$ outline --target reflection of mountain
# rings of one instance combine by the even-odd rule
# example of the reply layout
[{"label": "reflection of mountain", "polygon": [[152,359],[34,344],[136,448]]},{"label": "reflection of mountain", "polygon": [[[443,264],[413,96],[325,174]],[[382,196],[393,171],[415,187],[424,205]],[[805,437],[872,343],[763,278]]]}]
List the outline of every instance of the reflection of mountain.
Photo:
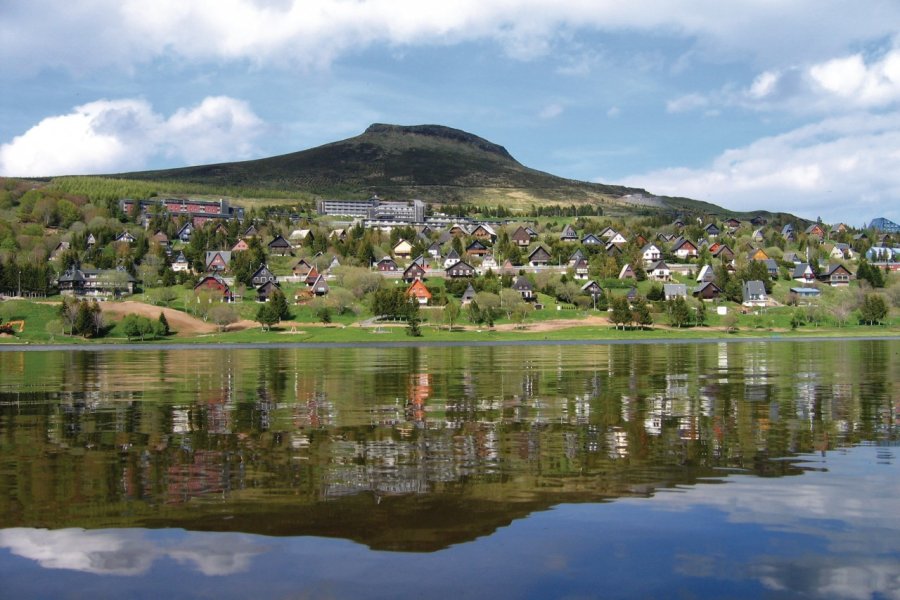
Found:
[{"label": "reflection of mountain", "polygon": [[[380,549],[433,550],[488,534],[524,516],[563,503],[597,502],[653,494],[661,488],[715,482],[732,469],[768,477],[798,474],[803,469],[783,459],[802,452],[891,435],[895,421],[889,341],[866,346],[865,360],[838,345],[784,344],[403,349],[399,350],[166,352],[140,353],[34,353],[0,382],[0,527],[178,527],[208,531],[243,531],[271,535],[316,535],[349,538]],[[799,385],[792,365],[802,365],[803,385]]]}]

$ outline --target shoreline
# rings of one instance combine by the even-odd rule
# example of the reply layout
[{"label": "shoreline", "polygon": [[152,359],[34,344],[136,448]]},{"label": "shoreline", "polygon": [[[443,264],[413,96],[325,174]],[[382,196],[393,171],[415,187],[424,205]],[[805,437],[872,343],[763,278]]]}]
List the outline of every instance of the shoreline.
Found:
[{"label": "shoreline", "polygon": [[669,338],[624,339],[561,339],[491,340],[454,340],[326,342],[279,342],[191,343],[155,342],[60,344],[55,343],[37,344],[10,344],[0,343],[0,352],[103,351],[218,350],[319,349],[347,349],[366,348],[383,349],[443,347],[542,346],[613,345],[705,344],[718,343],[743,343],[847,341],[900,341],[900,334],[891,334],[879,336],[814,336],[780,335],[748,337],[713,337],[673,339]]}]

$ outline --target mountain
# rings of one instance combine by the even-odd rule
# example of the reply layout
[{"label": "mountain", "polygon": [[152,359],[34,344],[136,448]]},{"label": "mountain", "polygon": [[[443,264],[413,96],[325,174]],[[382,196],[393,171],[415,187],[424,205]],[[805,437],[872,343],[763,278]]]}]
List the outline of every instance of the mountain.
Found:
[{"label": "mountain", "polygon": [[513,206],[556,203],[575,204],[601,204],[608,213],[628,213],[640,210],[675,212],[689,211],[730,215],[734,213],[711,204],[683,198],[657,198],[640,189],[571,180],[526,167],[513,158],[504,147],[467,132],[439,125],[408,126],[373,124],[360,135],[310,149],[274,157],[247,161],[111,175],[118,178],[201,185],[301,192],[327,197],[363,197],[375,194],[387,199],[419,198],[426,201],[444,203],[453,202]]}]

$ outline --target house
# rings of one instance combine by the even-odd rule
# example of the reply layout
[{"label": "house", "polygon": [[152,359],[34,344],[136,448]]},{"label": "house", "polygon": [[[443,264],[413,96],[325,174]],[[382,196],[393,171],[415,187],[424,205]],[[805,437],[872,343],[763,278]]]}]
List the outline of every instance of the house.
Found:
[{"label": "house", "polygon": [[753,261],[764,261],[770,258],[768,254],[761,248],[756,248],[751,250],[748,254],[748,260]]},{"label": "house", "polygon": [[212,274],[202,277],[194,287],[193,289],[195,293],[203,291],[212,293],[218,295],[220,294],[225,300],[230,299],[231,293],[228,285],[220,276]]},{"label": "house", "polygon": [[441,244],[437,242],[434,242],[429,245],[426,252],[434,258],[440,258],[442,252],[441,248]]},{"label": "house", "polygon": [[664,284],[664,294],[665,300],[672,300],[679,297],[682,298],[687,298],[687,287],[685,284],[675,283]]},{"label": "house", "polygon": [[226,271],[229,267],[232,254],[231,251],[207,251],[205,261],[205,270],[209,272],[221,272]]},{"label": "house", "polygon": [[851,259],[855,258],[853,251],[847,243],[835,243],[831,249],[829,254],[829,258],[840,261],[840,260]]},{"label": "house", "polygon": [[528,232],[523,226],[519,226],[514,232],[510,238],[515,244],[521,248],[524,248],[531,244],[532,236]]},{"label": "house", "polygon": [[742,305],[747,307],[762,306],[766,306],[768,299],[764,283],[758,280],[751,280],[745,282],[742,287]]},{"label": "house", "polygon": [[520,274],[512,284],[512,289],[519,293],[524,300],[529,301],[533,301],[535,297],[534,289],[531,281],[526,277]]},{"label": "house", "polygon": [[740,228],[741,221],[735,218],[730,218],[725,221],[724,225],[726,229],[727,229],[729,233],[733,233]]},{"label": "house", "polygon": [[668,266],[664,261],[658,261],[649,268],[648,275],[650,279],[657,281],[669,281],[671,278],[671,271]]},{"label": "house", "polygon": [[794,226],[788,222],[782,227],[781,234],[783,238],[787,241],[795,241],[796,238]]},{"label": "house", "polygon": [[296,247],[301,245],[305,242],[312,242],[315,237],[311,230],[312,229],[296,229],[291,232],[288,238],[292,245]]},{"label": "house", "polygon": [[529,265],[533,267],[538,266],[545,266],[549,264],[551,257],[550,253],[545,249],[539,245],[530,253],[526,259]]},{"label": "house", "polygon": [[797,296],[799,298],[804,298],[808,299],[820,297],[822,291],[817,288],[813,287],[794,287],[790,289],[790,293]]},{"label": "house", "polygon": [[244,232],[242,238],[251,238],[256,237],[260,234],[258,230],[254,224],[251,224]]},{"label": "house", "polygon": [[605,246],[607,244],[597,236],[593,234],[587,234],[581,239],[581,244],[585,246],[597,246],[601,245]]},{"label": "house", "polygon": [[586,259],[584,252],[580,248],[575,250],[569,258],[567,262],[568,266],[574,266],[579,260]]},{"label": "house", "polygon": [[239,239],[234,245],[231,249],[232,253],[244,251],[248,251],[250,248],[248,243],[243,239]]},{"label": "house", "polygon": [[578,240],[578,235],[574,228],[571,224],[567,224],[560,235],[560,240],[566,242],[573,242]]},{"label": "house", "polygon": [[470,234],[473,238],[491,243],[496,239],[497,235],[491,226],[484,224],[479,224],[474,228]]},{"label": "house", "polygon": [[496,260],[492,253],[486,255],[482,261],[480,266],[480,270],[482,273],[491,270],[495,270],[499,269],[499,265]]},{"label": "house", "polygon": [[88,249],[92,248],[97,244],[95,236],[91,233],[87,237],[86,241],[86,245]]},{"label": "house", "polygon": [[255,271],[251,277],[252,285],[257,288],[268,282],[277,283],[277,277],[268,269],[267,265],[260,265],[260,267]]},{"label": "house", "polygon": [[627,263],[623,265],[618,276],[618,279],[636,279],[636,275],[630,264]]},{"label": "house", "polygon": [[421,305],[427,305],[432,297],[431,293],[420,279],[414,279],[409,287],[406,291],[406,296],[409,298],[414,299]]},{"label": "house", "polygon": [[490,253],[490,249],[486,245],[480,241],[476,239],[471,242],[465,249],[465,253],[470,256],[477,256],[482,257]]},{"label": "house", "polygon": [[332,230],[329,234],[328,238],[333,241],[342,242],[346,241],[347,237],[347,233],[345,229],[341,228]]},{"label": "house", "polygon": [[[332,259],[327,268],[328,271],[332,271],[337,268],[341,266],[341,264],[339,260],[337,255],[335,255]],[[425,266],[424,264],[421,266]]]},{"label": "house", "polygon": [[183,224],[176,233],[176,237],[184,243],[188,243],[189,242],[194,229],[193,223],[189,221]]},{"label": "house", "polygon": [[637,247],[644,247],[647,243],[648,245],[648,239],[641,234],[639,234],[635,236],[634,241],[633,239],[634,243]]},{"label": "house", "polygon": [[418,279],[424,279],[426,272],[425,268],[421,265],[415,262],[413,262],[403,271],[402,278],[405,282],[410,283]]},{"label": "house", "polygon": [[591,296],[595,302],[599,297],[603,295],[603,291],[600,285],[595,282],[594,280],[590,280],[584,284],[581,288],[581,293]]},{"label": "house", "polygon": [[608,244],[612,244],[620,247],[625,245],[629,242],[621,233],[615,232],[613,236],[607,239]]},{"label": "house", "polygon": [[191,272],[191,266],[185,256],[183,252],[179,252],[178,256],[176,258],[171,267],[174,272]]},{"label": "house", "polygon": [[293,255],[292,248],[289,242],[282,235],[277,235],[272,241],[267,244],[267,247],[270,254],[280,256],[288,256]]},{"label": "house", "polygon": [[380,272],[395,272],[399,270],[399,267],[395,261],[390,257],[386,256],[376,263],[375,268]]},{"label": "house", "polygon": [[116,236],[114,242],[118,243],[133,244],[136,240],[135,236],[131,234],[131,233],[127,231],[123,231],[123,232]]},{"label": "house", "polygon": [[450,278],[457,278],[474,277],[476,273],[474,267],[462,261],[459,261],[447,269],[446,270],[446,276]]},{"label": "house", "polygon": [[751,219],[750,223],[755,227],[762,227],[768,223],[768,219],[761,215],[756,215]]},{"label": "house", "polygon": [[766,266],[769,277],[773,279],[777,279],[779,272],[779,268],[777,262],[772,258],[762,261]]},{"label": "house", "polygon": [[575,279],[587,279],[589,271],[589,264],[586,259],[582,258],[575,264],[574,269],[574,275]]},{"label": "house", "polygon": [[57,286],[62,296],[89,297],[104,297],[111,296],[116,297],[124,295],[133,294],[136,281],[125,269],[121,267],[114,269],[103,270],[91,269],[82,269],[78,266],[72,266],[57,278]]},{"label": "house", "polygon": [[310,286],[310,289],[315,296],[324,296],[329,293],[330,289],[324,276],[319,274]]},{"label": "house", "polygon": [[806,283],[812,282],[816,280],[815,274],[811,266],[807,263],[801,263],[796,265],[792,273],[791,278],[794,280]]},{"label": "house", "polygon": [[718,242],[710,247],[710,253],[714,258],[718,258],[722,260],[731,260],[734,258],[735,254],[727,244],[719,243]]},{"label": "house", "polygon": [[707,281],[702,283],[693,291],[692,295],[697,298],[703,300],[713,300],[718,299],[722,292],[721,288],[711,281]]},{"label": "house", "polygon": [[603,230],[600,231],[599,236],[606,241],[609,241],[619,233],[610,226],[606,226]]},{"label": "house", "polygon": [[872,246],[865,254],[866,259],[871,262],[891,262],[900,260],[900,247],[894,248],[883,246]]},{"label": "house", "polygon": [[717,237],[721,232],[720,228],[714,223],[708,223],[703,229],[704,233],[710,238]]},{"label": "house", "polygon": [[751,235],[751,239],[756,242],[762,242],[764,239],[764,233],[762,229],[755,229]]},{"label": "house", "polygon": [[307,274],[304,279],[304,283],[310,288],[320,276],[318,269],[314,265]]},{"label": "house", "polygon": [[703,265],[699,271],[696,280],[699,283],[712,282],[715,278],[714,271],[712,265]]},{"label": "house", "polygon": [[401,239],[393,246],[392,250],[393,254],[397,257],[407,259],[411,257],[413,248],[411,243],[403,239]]},{"label": "house", "polygon": [[280,286],[273,280],[267,280],[256,287],[257,302],[267,302],[276,291],[280,291]]},{"label": "house", "polygon": [[49,256],[48,260],[52,261],[61,258],[64,253],[70,249],[70,242],[66,241],[60,241],[57,245],[51,252]]},{"label": "house", "polygon": [[313,268],[313,265],[308,262],[305,258],[300,258],[292,267],[292,274],[295,276],[306,277]]},{"label": "house", "polygon": [[682,237],[673,242],[672,249],[673,254],[680,259],[684,260],[698,255],[698,248],[694,243],[687,239]]},{"label": "house", "polygon": [[614,257],[622,255],[623,251],[621,246],[610,242],[606,246],[605,248],[607,256]]},{"label": "house", "polygon": [[455,249],[451,249],[443,263],[444,268],[448,269],[461,260],[459,255]]},{"label": "house", "polygon": [[654,244],[648,243],[639,251],[642,259],[646,265],[651,264],[660,260],[662,256],[661,250]]},{"label": "house", "polygon": [[819,280],[828,284],[833,287],[841,287],[848,286],[851,278],[852,278],[852,274],[847,268],[840,264],[830,265],[826,271],[819,275]]},{"label": "house", "polygon": [[785,262],[792,263],[796,265],[800,264],[804,262],[800,255],[796,252],[791,251],[784,253],[782,260]]},{"label": "house", "polygon": [[461,305],[465,306],[471,303],[474,299],[476,295],[474,288],[471,283],[467,287],[462,296],[461,301]]},{"label": "house", "polygon": [[821,240],[826,236],[826,232],[823,226],[818,223],[814,223],[805,229],[804,233],[809,236],[815,237]]},{"label": "house", "polygon": [[149,241],[150,244],[157,245],[164,248],[168,248],[170,245],[169,237],[162,231],[156,231]]}]

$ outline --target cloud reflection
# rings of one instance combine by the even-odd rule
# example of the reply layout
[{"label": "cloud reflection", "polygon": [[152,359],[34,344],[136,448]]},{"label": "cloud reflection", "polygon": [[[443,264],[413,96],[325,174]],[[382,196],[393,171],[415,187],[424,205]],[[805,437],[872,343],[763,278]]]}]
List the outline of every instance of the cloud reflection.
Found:
[{"label": "cloud reflection", "polygon": [[264,548],[239,535],[231,534],[191,534],[189,540],[163,545],[147,536],[143,530],[86,530],[79,528],[52,530],[28,528],[0,529],[0,548],[8,548],[13,554],[35,561],[46,569],[66,569],[101,575],[137,576],[146,573],[157,559],[167,557],[181,564],[190,565],[203,574],[209,576],[221,576],[247,571],[254,556],[263,552]]}]

